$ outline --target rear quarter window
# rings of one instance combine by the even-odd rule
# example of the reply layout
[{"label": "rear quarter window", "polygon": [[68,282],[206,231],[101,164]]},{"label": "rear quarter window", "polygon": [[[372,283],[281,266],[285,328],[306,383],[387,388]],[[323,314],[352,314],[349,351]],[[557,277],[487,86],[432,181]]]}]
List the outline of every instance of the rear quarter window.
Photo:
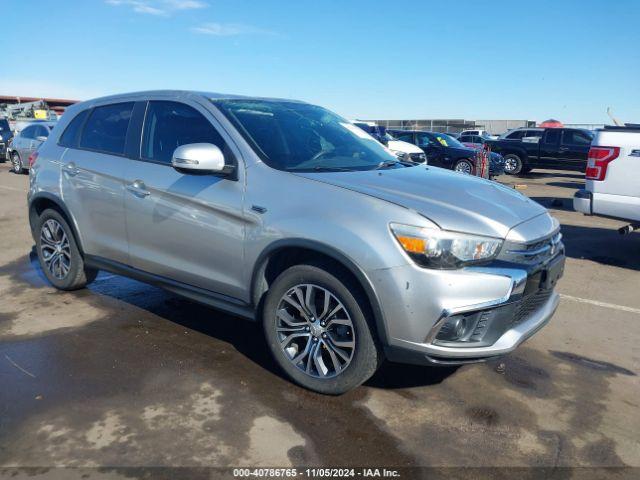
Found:
[{"label": "rear quarter window", "polygon": [[80,131],[88,114],[88,110],[83,110],[74,117],[64,131],[60,138],[59,145],[66,147],[72,148],[77,147]]}]

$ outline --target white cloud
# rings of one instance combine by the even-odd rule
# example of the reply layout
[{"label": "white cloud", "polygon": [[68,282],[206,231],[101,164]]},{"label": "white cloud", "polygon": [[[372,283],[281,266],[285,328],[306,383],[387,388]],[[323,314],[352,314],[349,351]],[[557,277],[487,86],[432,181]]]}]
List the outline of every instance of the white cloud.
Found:
[{"label": "white cloud", "polygon": [[250,25],[234,23],[224,23],[208,22],[195,27],[192,27],[191,30],[196,33],[214,36],[228,36],[251,35],[273,35],[273,32],[255,27]]},{"label": "white cloud", "polygon": [[205,8],[208,4],[199,0],[104,0],[107,4],[115,6],[127,6],[137,13],[159,16],[168,16],[177,11],[184,10],[189,10]]}]

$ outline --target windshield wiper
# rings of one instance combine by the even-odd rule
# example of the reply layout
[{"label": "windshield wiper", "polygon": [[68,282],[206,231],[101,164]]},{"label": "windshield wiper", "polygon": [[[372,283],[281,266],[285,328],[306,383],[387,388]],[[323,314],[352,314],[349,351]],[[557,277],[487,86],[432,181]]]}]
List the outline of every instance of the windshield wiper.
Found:
[{"label": "windshield wiper", "polygon": [[403,162],[392,160],[388,161],[386,161],[380,162],[376,168],[376,170],[382,169],[385,168],[389,168],[401,163]]}]

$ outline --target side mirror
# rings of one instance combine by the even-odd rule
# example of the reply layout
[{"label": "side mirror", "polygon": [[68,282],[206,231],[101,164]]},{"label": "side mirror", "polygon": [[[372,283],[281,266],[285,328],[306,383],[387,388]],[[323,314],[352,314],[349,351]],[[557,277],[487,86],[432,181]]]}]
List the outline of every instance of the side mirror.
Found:
[{"label": "side mirror", "polygon": [[203,174],[217,174],[228,175],[233,172],[234,167],[230,165],[226,165],[223,153],[218,146],[207,143],[196,143],[179,146],[173,153],[171,164],[174,168],[184,173]]}]

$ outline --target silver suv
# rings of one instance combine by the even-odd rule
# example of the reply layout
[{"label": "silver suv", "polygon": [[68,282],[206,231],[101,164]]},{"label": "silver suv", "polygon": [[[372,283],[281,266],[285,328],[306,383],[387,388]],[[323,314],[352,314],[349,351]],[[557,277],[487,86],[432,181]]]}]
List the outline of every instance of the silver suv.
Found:
[{"label": "silver suv", "polygon": [[497,183],[428,166],[403,164],[365,132],[328,110],[302,102],[191,92],[162,91],[127,94],[98,99],[71,106],[34,157],[30,175],[29,219],[42,269],[54,287],[65,290],[83,288],[101,269],[133,277],[262,324],[269,349],[282,370],[297,384],[325,394],[340,394],[368,380],[384,359],[411,363],[447,365],[481,361],[510,352],[549,321],[559,303],[554,287],[563,270],[565,256],[558,223],[542,206]]}]

